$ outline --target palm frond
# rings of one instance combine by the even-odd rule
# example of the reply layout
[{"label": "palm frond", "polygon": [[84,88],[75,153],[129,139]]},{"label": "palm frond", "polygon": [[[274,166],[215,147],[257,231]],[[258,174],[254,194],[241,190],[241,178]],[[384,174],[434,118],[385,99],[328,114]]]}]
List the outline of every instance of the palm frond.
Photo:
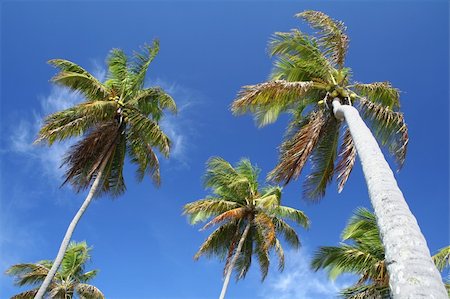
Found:
[{"label": "palm frond", "polygon": [[327,123],[322,109],[311,113],[303,122],[299,124],[297,129],[289,136],[286,139],[281,146],[280,152],[279,163],[269,174],[269,179],[288,184],[291,179],[297,179],[306,162],[318,142],[323,126]]},{"label": "palm frond", "polygon": [[338,187],[338,193],[342,192],[343,188],[349,177],[355,163],[357,154],[355,146],[350,132],[348,128],[346,128],[341,146],[340,147],[338,157],[339,155],[339,161],[338,161],[335,169],[335,173],[337,173]]},{"label": "palm frond", "polygon": [[140,135],[144,141],[152,147],[156,147],[163,155],[167,157],[169,155],[171,143],[169,138],[162,130],[158,123],[148,118],[135,108],[128,105],[126,105],[123,112],[125,115],[125,119],[128,124],[134,132],[140,132]]},{"label": "palm frond", "polygon": [[285,241],[294,248],[296,249],[300,247],[301,245],[300,241],[297,234],[293,228],[289,225],[282,219],[280,218],[274,217],[272,220],[275,226],[276,232],[281,235],[282,235]]},{"label": "palm frond", "polygon": [[101,99],[107,99],[109,95],[108,89],[99,81],[87,71],[80,66],[70,61],[62,59],[53,59],[48,61],[48,63],[55,67],[59,68],[62,71],[52,78],[52,81],[58,84],[69,88],[74,91],[82,93],[88,100],[93,101],[97,101]]},{"label": "palm frond", "polygon": [[221,222],[228,221],[236,221],[242,219],[244,219],[247,215],[249,211],[244,207],[239,207],[227,211],[221,214],[214,218],[201,228],[204,230],[212,226]]},{"label": "palm frond", "polygon": [[274,208],[269,210],[269,212],[274,214],[277,218],[288,219],[304,227],[305,228],[309,228],[310,223],[309,219],[304,212],[301,211],[290,207],[284,206],[278,206]]},{"label": "palm frond", "polygon": [[436,266],[441,272],[446,268],[450,266],[450,259],[449,261],[450,255],[450,246],[446,246],[448,247],[443,248],[436,254],[432,257],[433,260]]},{"label": "palm frond", "polygon": [[208,257],[215,255],[219,257],[222,261],[227,255],[229,247],[236,233],[239,228],[235,222],[229,222],[220,226],[211,234],[208,237],[198,250],[198,251],[193,258],[197,260],[201,255],[205,255]]},{"label": "palm frond", "polygon": [[111,122],[107,123],[104,123],[98,126],[89,134],[70,148],[63,161],[63,165],[67,165],[67,170],[65,176],[65,180],[62,185],[69,182],[79,191],[87,188],[95,177],[98,170],[101,164],[104,160],[109,158],[115,149],[117,140],[121,135],[120,129],[118,125]]},{"label": "palm frond", "polygon": [[143,50],[142,48],[142,53],[135,52],[133,56],[133,60],[130,64],[130,74],[132,74],[131,81],[131,90],[140,89],[143,87],[144,82],[146,74],[150,64],[159,52],[159,41],[155,39],[151,45],[144,45]]},{"label": "palm frond", "polygon": [[232,112],[236,115],[242,114],[248,112],[254,112],[256,117],[255,119],[260,127],[275,122],[281,112],[286,111],[290,105],[296,101],[301,99],[304,94],[313,86],[313,82],[290,82],[283,80],[277,80],[248,86],[244,86],[233,103],[231,108]]},{"label": "palm frond", "polygon": [[87,246],[86,242],[81,242],[77,243],[72,241],[69,245],[62,261],[61,266],[60,272],[63,277],[71,277],[69,276],[76,277],[82,275],[84,271],[84,267],[86,262],[90,260],[90,250],[92,249]]},{"label": "palm frond", "polygon": [[254,254],[255,252],[260,267],[261,277],[262,275],[261,280],[264,281],[268,273],[269,265],[270,265],[270,261],[268,249],[266,246],[267,242],[265,239],[265,235],[263,234],[261,230],[255,229],[254,238],[256,245],[254,249]]},{"label": "palm frond", "polygon": [[209,197],[209,198],[189,203],[184,206],[183,210],[183,214],[189,215],[190,224],[195,224],[199,222],[206,221],[208,218],[217,216],[230,210],[237,208],[242,205],[236,202],[229,201],[219,198],[213,198]]},{"label": "palm frond", "polygon": [[11,297],[10,299],[31,299],[35,298],[36,295],[39,289],[40,288],[36,288],[34,289],[22,292]]},{"label": "palm frond", "polygon": [[45,119],[44,124],[41,128],[35,143],[47,141],[50,146],[57,140],[61,141],[68,138],[82,135],[97,123],[108,120],[113,119],[116,113],[116,104],[112,101],[97,101],[93,102],[83,103],[59,112],[50,115]]},{"label": "palm frond", "polygon": [[163,114],[163,110],[167,109],[172,113],[176,113],[177,109],[176,104],[172,97],[168,94],[162,89],[158,87],[146,88],[148,89],[139,90],[133,98],[129,100],[128,104],[133,106],[140,110],[142,114],[147,116],[151,116],[153,120],[159,121]]},{"label": "palm frond", "polygon": [[108,80],[104,84],[110,85],[115,92],[120,94],[115,94],[118,96],[124,91],[127,86],[128,70],[128,58],[122,49],[112,49],[109,54],[107,59],[108,71]]},{"label": "palm frond", "polygon": [[39,263],[35,264],[27,263],[29,264],[18,264],[14,265],[7,269],[5,273],[10,276],[16,277],[14,283],[19,286],[30,285],[34,285],[39,284],[43,282],[50,269],[51,265],[46,264],[46,265]]},{"label": "palm frond", "polygon": [[350,86],[350,87],[354,89],[356,93],[364,97],[373,102],[389,108],[392,110],[400,108],[400,102],[399,100],[400,94],[399,90],[393,87],[390,82],[375,82],[368,84],[356,83]]},{"label": "palm frond", "polygon": [[274,63],[274,67],[270,76],[270,80],[285,80],[291,82],[300,82],[311,81],[315,82],[322,81],[327,82],[330,75],[330,70],[327,64],[326,67],[321,63],[315,60],[305,60],[293,55],[285,54],[283,55],[277,56]]},{"label": "palm frond", "polygon": [[346,28],[343,22],[334,20],[322,12],[316,11],[306,11],[295,15],[297,17],[302,18],[310,24],[313,28],[318,30],[318,45],[324,49],[324,54],[330,57],[331,61],[339,66],[339,68],[343,68],[350,38],[345,34]]},{"label": "palm frond", "polygon": [[78,283],[76,287],[75,286],[75,291],[77,292],[80,297],[80,299],[104,299],[105,297],[101,291],[96,287],[95,286],[83,283]]},{"label": "palm frond", "polygon": [[84,283],[88,282],[93,279],[97,275],[99,271],[97,270],[93,270],[80,274],[80,281]]},{"label": "palm frond", "polygon": [[275,245],[276,235],[276,231],[275,226],[271,217],[270,217],[264,213],[260,212],[256,216],[253,221],[254,226],[255,224],[255,229],[259,231],[257,232],[262,235],[264,240],[263,250],[268,251],[269,251],[269,249]]},{"label": "palm frond", "polygon": [[369,298],[374,299],[391,299],[389,286],[380,286],[375,283],[371,283],[366,285],[365,284],[361,284],[353,286],[343,289],[340,293],[340,297],[347,299],[365,299]]},{"label": "palm frond", "polygon": [[312,164],[312,171],[310,175],[308,175],[304,182],[303,187],[304,198],[311,200],[319,200],[324,196],[327,185],[331,182],[334,172],[334,162],[336,157],[337,147],[339,136],[340,122],[333,116],[329,116],[320,133],[320,136],[317,144],[312,154],[311,160]]},{"label": "palm frond", "polygon": [[102,191],[116,197],[124,193],[126,189],[123,174],[123,169],[125,161],[125,156],[127,151],[126,146],[127,141],[126,136],[123,131],[117,138],[116,143],[114,147],[108,162],[105,168],[104,174],[104,178],[105,178],[102,182]]},{"label": "palm frond", "polygon": [[[311,69],[314,68],[317,72],[316,78],[321,78],[327,82],[333,69],[327,59],[320,50],[317,41],[313,38],[303,33],[296,29],[295,29],[290,32],[279,32],[275,33],[272,39],[269,43],[269,51],[272,56],[276,56],[290,60],[295,60],[294,64],[301,68],[306,66]],[[303,65],[300,61],[306,61]],[[305,74],[305,78],[310,77]],[[276,74],[276,69],[274,74]]]},{"label": "palm frond", "polygon": [[255,229],[251,228],[249,232],[248,236],[245,240],[240,254],[237,259],[236,262],[234,269],[236,272],[236,281],[245,277],[251,265],[254,245],[253,246],[254,241],[252,237],[254,234],[253,230]]},{"label": "palm frond", "polygon": [[360,99],[359,104],[364,118],[368,120],[372,128],[373,133],[380,143],[387,146],[389,150],[396,158],[399,168],[402,167],[405,160],[409,139],[408,134],[408,129],[402,113],[392,111],[391,109],[365,99]]},{"label": "palm frond", "polygon": [[270,210],[279,206],[281,202],[282,188],[278,186],[267,186],[261,190],[261,194],[262,193],[260,197],[255,199],[256,205],[264,210]]},{"label": "palm frond", "polygon": [[279,271],[283,271],[285,266],[285,258],[284,251],[279,240],[277,239],[276,238],[274,248],[276,253],[278,257],[279,264],[278,267]]},{"label": "palm frond", "polygon": [[156,186],[160,186],[160,171],[159,160],[157,156],[150,145],[142,135],[140,131],[136,131],[134,127],[130,127],[127,133],[127,152],[131,158],[131,162],[137,164],[138,168],[136,174],[139,181],[143,180],[146,174],[150,176]]},{"label": "palm frond", "polygon": [[375,279],[379,273],[376,266],[379,260],[379,259],[368,252],[352,246],[342,243],[341,243],[339,247],[320,247],[315,253],[310,266],[316,271],[320,269],[326,269],[333,280],[338,276],[344,273],[351,273],[359,275],[367,275],[367,273],[372,273],[368,276]]}]

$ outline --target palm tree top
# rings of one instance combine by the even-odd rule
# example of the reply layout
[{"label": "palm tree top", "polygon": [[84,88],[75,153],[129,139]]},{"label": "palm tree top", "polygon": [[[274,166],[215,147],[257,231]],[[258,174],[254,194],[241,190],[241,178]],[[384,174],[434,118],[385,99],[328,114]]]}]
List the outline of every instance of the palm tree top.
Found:
[{"label": "palm tree top", "polygon": [[278,186],[259,186],[258,177],[260,170],[247,159],[242,159],[235,167],[221,157],[212,157],[207,163],[207,168],[204,180],[205,187],[211,188],[212,194],[203,199],[184,205],[184,214],[188,215],[191,223],[207,222],[201,230],[217,225],[217,229],[206,239],[195,256],[197,260],[201,255],[216,256],[225,261],[225,272],[234,254],[238,243],[246,226],[250,224],[250,229],[234,269],[237,274],[237,279],[244,278],[250,266],[253,254],[255,255],[261,267],[262,276],[263,280],[268,273],[269,261],[269,250],[274,249],[279,259],[279,270],[284,268],[284,253],[277,235],[282,235],[288,244],[296,248],[300,246],[300,241],[295,231],[283,218],[288,219],[306,228],[310,225],[306,215],[301,211],[281,205],[281,196],[282,188]]},{"label": "palm tree top", "polygon": [[311,156],[312,172],[306,179],[304,185],[304,194],[306,198],[315,200],[323,197],[325,189],[336,173],[339,192],[343,189],[355,162],[356,154],[352,138],[347,128],[340,143],[341,123],[334,116],[331,102],[336,98],[343,104],[355,105],[372,128],[375,136],[382,145],[386,146],[395,157],[400,168],[404,163],[408,141],[407,128],[402,114],[398,111],[400,107],[399,91],[388,82],[360,83],[352,80],[352,70],[344,65],[349,43],[345,25],[318,11],[305,11],[294,16],[307,22],[315,31],[314,35],[308,35],[296,28],[288,32],[276,32],[269,43],[270,54],[275,57],[274,67],[269,81],[253,85],[244,86],[231,106],[232,111],[236,116],[249,112],[253,114],[258,125],[264,126],[276,121],[281,113],[285,112],[291,114],[291,120],[283,143],[280,148],[279,163],[269,175],[270,179],[287,184],[290,180],[298,178],[303,168]]},{"label": "palm tree top", "polygon": [[137,176],[140,181],[147,174],[151,177],[156,185],[160,185],[159,159],[154,151],[154,147],[166,158],[169,154],[171,143],[169,137],[164,133],[159,124],[165,110],[176,113],[176,105],[172,97],[159,87],[144,87],[146,75],[151,63],[159,52],[159,43],[156,39],[151,45],[146,45],[129,57],[120,49],[113,49],[107,59],[107,76],[103,83],[76,63],[62,59],[53,59],[48,62],[60,71],[52,78],[53,82],[83,95],[85,101],[72,107],[48,116],[39,132],[36,142],[47,142],[50,146],[55,142],[82,135],[82,139],[70,149],[62,163],[68,166],[64,184],[69,181],[78,190],[87,188],[95,178],[103,161],[108,160],[105,171],[102,190],[113,195],[119,195],[126,189],[122,173],[125,155],[129,155],[131,162],[137,165]]},{"label": "palm tree top", "polygon": [[[73,298],[74,293],[78,294],[81,298],[101,299],[105,297],[100,290],[93,285],[87,284],[98,274],[98,270],[85,271],[86,264],[92,259],[90,253],[93,247],[89,247],[85,242],[71,242],[65,255],[63,261],[48,290],[48,293],[51,298]],[[30,285],[31,286],[38,286],[42,283],[50,269],[53,262],[49,260],[44,260],[36,263],[17,264],[12,266],[5,271],[7,275],[15,277],[15,285],[20,286]],[[23,292],[12,297],[15,299],[26,299],[33,298],[38,289],[36,288],[29,291]]]},{"label": "palm tree top", "polygon": [[[380,238],[380,232],[376,222],[376,216],[372,212],[365,208],[358,208],[348,222],[341,235],[342,242],[337,246],[322,246],[316,251],[311,264],[311,268],[316,271],[324,268],[328,273],[330,278],[333,279],[345,273],[351,273],[359,276],[359,280],[353,285],[341,291],[341,295],[345,298],[353,299],[362,298],[389,298],[389,277],[386,266],[385,257],[385,251]],[[437,254],[432,257],[438,269],[442,272],[445,268],[449,266],[450,246],[440,250]],[[450,291],[450,285],[446,283],[447,290]]]}]

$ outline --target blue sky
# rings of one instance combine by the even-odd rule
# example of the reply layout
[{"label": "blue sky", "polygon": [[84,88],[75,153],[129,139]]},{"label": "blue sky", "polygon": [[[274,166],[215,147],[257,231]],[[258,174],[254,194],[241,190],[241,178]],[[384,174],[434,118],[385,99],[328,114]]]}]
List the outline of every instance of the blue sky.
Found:
[{"label": "blue sky", "polygon": [[[160,189],[155,189],[149,179],[140,184],[135,183],[133,166],[126,166],[127,193],[118,199],[102,198],[93,202],[74,234],[74,240],[85,240],[94,247],[92,267],[101,270],[94,282],[108,298],[147,298],[164,299],[187,298],[214,298],[220,293],[222,264],[214,260],[201,259],[195,263],[192,257],[208,233],[190,226],[181,214],[183,204],[206,196],[201,181],[205,161],[212,156],[221,156],[233,163],[246,156],[262,169],[262,177],[276,165],[278,150],[288,118],[283,117],[275,124],[262,129],[256,128],[250,116],[233,117],[228,108],[241,86],[266,81],[271,69],[271,60],[267,53],[267,42],[272,33],[298,27],[307,30],[306,26],[293,17],[295,13],[308,9],[320,10],[346,23],[351,41],[347,62],[358,82],[390,81],[401,90],[402,109],[409,127],[410,141],[406,163],[402,171],[395,176],[426,238],[432,253],[449,244],[449,9],[447,1],[348,2],[240,1],[226,2],[187,1],[167,2],[96,2],[12,1],[1,3],[1,104],[0,157],[1,161],[0,250],[0,272],[15,263],[53,259],[68,224],[86,194],[75,194],[68,186],[60,189],[62,169],[58,169],[60,158],[69,144],[60,144],[50,148],[31,145],[43,116],[81,101],[80,97],[52,85],[48,80],[56,73],[45,61],[54,58],[65,58],[80,64],[101,78],[105,75],[104,60],[111,48],[118,47],[129,53],[156,37],[160,39],[161,49],[149,72],[148,85],[160,85],[173,95],[180,109],[178,116],[165,119],[164,126],[174,140],[173,157],[161,165],[163,183]],[[256,263],[245,280],[230,284],[228,298],[333,298],[338,288],[353,281],[350,276],[330,283],[324,273],[313,273],[308,270],[308,259],[319,245],[335,245],[348,218],[357,206],[370,206],[363,176],[358,162],[343,192],[337,195],[336,184],[330,186],[321,204],[308,204],[301,199],[301,179],[284,188],[283,203],[304,210],[313,223],[310,230],[297,229],[304,245],[300,251],[288,251],[286,270],[281,275],[274,267],[262,285]],[[0,298],[8,298],[20,289],[13,286],[11,278],[0,275]]]}]

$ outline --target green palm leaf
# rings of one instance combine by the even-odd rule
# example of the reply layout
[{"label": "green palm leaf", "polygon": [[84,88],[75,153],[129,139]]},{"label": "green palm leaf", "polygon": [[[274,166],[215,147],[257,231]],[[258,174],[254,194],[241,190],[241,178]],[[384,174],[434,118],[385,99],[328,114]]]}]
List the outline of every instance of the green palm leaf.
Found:
[{"label": "green palm leaf", "polygon": [[295,15],[297,17],[302,18],[310,24],[313,28],[318,30],[318,45],[324,48],[323,53],[330,56],[330,60],[337,64],[342,69],[345,61],[345,57],[348,49],[349,38],[345,33],[346,29],[345,25],[341,22],[332,19],[323,13],[318,11],[306,11]]}]

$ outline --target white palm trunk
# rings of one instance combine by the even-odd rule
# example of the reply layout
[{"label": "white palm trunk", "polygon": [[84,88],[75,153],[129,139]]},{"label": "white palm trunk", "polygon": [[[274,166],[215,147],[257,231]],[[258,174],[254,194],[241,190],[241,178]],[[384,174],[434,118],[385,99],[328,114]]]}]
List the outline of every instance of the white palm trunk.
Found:
[{"label": "white palm trunk", "polygon": [[42,299],[47,289],[55,275],[60,266],[70,241],[73,234],[74,230],[85,211],[91,202],[98,188],[102,178],[103,171],[108,161],[109,155],[104,159],[101,165],[95,179],[85,200],[80,208],[72,220],[67,230],[63,240],[61,244],[57,255],[50,270],[45,279],[34,298],[37,299]]},{"label": "white palm trunk", "polygon": [[233,269],[242,249],[244,243],[249,231],[251,226],[251,222],[249,221],[242,235],[237,247],[236,252],[231,261],[228,267],[226,275],[221,292],[219,299],[224,299],[227,289],[231,275],[233,271]]},{"label": "white palm trunk", "polygon": [[345,119],[351,134],[361,162],[368,189],[370,199],[374,209],[382,241],[385,248],[385,256],[391,293],[394,299],[441,298],[448,298],[441,276],[433,262],[425,239],[420,230],[417,221],[410,210],[392,172],[371,132],[361,118],[358,112],[354,107],[347,105],[342,105],[336,98],[333,102],[334,113],[337,119]]}]

